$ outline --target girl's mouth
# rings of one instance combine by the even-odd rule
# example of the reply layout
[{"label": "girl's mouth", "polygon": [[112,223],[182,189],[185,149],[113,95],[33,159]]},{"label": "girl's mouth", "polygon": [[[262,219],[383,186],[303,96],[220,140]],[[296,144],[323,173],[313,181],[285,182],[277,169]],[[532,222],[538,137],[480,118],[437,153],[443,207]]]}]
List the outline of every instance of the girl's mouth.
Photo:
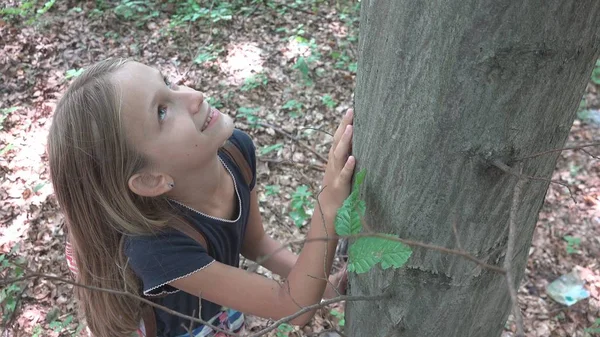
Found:
[{"label": "girl's mouth", "polygon": [[213,109],[211,106],[210,111],[204,124],[201,129],[201,131],[204,131],[210,127],[215,124],[215,122],[219,119],[220,115],[219,111],[214,108]]}]

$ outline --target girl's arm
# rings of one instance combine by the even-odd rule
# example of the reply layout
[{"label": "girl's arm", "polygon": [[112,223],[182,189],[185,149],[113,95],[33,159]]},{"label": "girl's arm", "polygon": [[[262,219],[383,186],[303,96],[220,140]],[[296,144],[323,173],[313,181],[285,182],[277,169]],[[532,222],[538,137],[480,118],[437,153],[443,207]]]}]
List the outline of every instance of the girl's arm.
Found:
[{"label": "girl's arm", "polygon": [[299,257],[286,248],[282,248],[282,245],[265,233],[262,222],[262,218],[260,212],[258,202],[258,197],[255,189],[251,192],[250,211],[247,228],[242,247],[242,255],[251,260],[258,262],[264,267],[284,278],[286,278]]},{"label": "girl's arm", "polygon": [[[318,303],[321,299],[326,286],[324,279],[328,276],[336,249],[337,239],[326,241],[307,241],[290,272],[284,284],[280,285],[274,280],[217,262],[212,263],[203,269],[178,280],[171,282],[172,286],[215,303],[255,316],[277,319],[291,315],[306,306]],[[309,240],[327,237],[335,239],[334,221],[337,210],[350,192],[350,183],[356,160],[348,155],[351,147],[352,129],[352,112],[349,111],[335,134],[323,182],[324,188],[318,197],[323,212],[324,224],[319,210],[314,212],[307,238]],[[292,324],[304,325],[311,319],[316,309],[302,315],[291,321]]]}]

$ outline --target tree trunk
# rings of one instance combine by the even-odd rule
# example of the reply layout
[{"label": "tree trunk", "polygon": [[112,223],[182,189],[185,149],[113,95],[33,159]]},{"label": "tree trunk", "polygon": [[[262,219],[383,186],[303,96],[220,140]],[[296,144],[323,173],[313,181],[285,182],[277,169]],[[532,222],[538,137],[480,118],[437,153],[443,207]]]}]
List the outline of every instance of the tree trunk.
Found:
[{"label": "tree trunk", "polygon": [[[360,168],[367,168],[367,176],[361,192],[368,206],[364,222],[374,231],[397,234],[401,237],[451,248],[458,248],[452,228],[456,222],[461,248],[488,263],[502,267],[507,245],[508,222],[515,178],[491,165],[491,160],[499,160],[512,167],[520,157],[563,146],[598,53],[600,4],[597,0],[533,0],[511,1],[487,0],[444,1],[404,0],[363,0],[361,11],[354,148]],[[350,295],[393,293],[393,298],[385,301],[347,303],[347,332],[352,336],[488,337],[500,335],[511,308],[505,277],[458,257],[423,249],[416,249],[404,269],[383,271],[378,267],[366,274],[350,275]],[[529,180],[524,186],[521,205],[517,213],[517,238],[512,262],[516,283],[522,278],[535,225],[548,186],[547,182]],[[559,151],[524,161],[524,174],[548,179],[553,174]]]}]

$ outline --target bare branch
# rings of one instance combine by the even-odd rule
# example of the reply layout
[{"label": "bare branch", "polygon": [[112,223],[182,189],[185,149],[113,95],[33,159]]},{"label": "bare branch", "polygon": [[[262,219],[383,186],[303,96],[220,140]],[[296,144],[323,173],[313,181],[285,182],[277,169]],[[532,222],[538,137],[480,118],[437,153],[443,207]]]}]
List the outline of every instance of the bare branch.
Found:
[{"label": "bare branch", "polygon": [[34,273],[18,278],[7,279],[0,281],[0,286],[4,286],[13,283],[35,278],[39,278],[61,282],[94,291],[106,292],[107,293],[124,296],[135,299],[143,303],[166,312],[172,315],[198,323],[205,325],[216,331],[224,333],[229,336],[240,337],[240,335],[228,331],[215,326],[201,319],[183,314],[176,311],[160,305],[133,293],[111,289],[100,288],[92,286],[85,285],[56,276],[52,275],[37,273]]},{"label": "bare branch", "polygon": [[543,181],[552,183],[560,185],[566,187],[568,190],[571,198],[573,202],[577,204],[577,202],[572,191],[570,186],[566,183],[560,181],[548,179],[540,177],[530,176],[522,174],[516,172],[510,167],[499,160],[496,159],[491,163],[495,166],[506,173],[510,174],[520,179],[524,178],[532,180]]},{"label": "bare branch", "polygon": [[268,158],[262,157],[261,157],[256,158],[260,161],[278,164],[288,164],[297,166],[310,168],[319,171],[323,172],[326,170],[325,169],[324,165],[321,165],[305,163],[298,162],[287,159]]},{"label": "bare branch", "polygon": [[282,318],[276,321],[271,325],[261,330],[254,334],[247,336],[250,337],[258,337],[266,334],[271,331],[275,329],[280,325],[291,321],[295,318],[300,316],[307,312],[324,307],[330,304],[345,301],[361,301],[378,300],[390,297],[390,294],[381,294],[377,295],[351,296],[346,295],[337,297],[329,300],[324,300],[319,303],[307,306],[293,314]]},{"label": "bare branch", "polygon": [[[456,250],[430,244],[400,238],[378,233],[362,233],[358,234],[345,236],[338,236],[339,239],[351,239],[363,237],[376,237],[388,240],[401,242],[409,246],[414,246],[433,250],[452,255],[460,256],[470,261],[471,261],[484,268],[504,275],[507,272],[504,268],[488,264],[472,255],[466,251],[460,250]],[[291,245],[298,244],[302,244],[307,242],[318,241],[337,240],[337,238],[322,238],[302,239],[290,241],[282,245],[281,247],[267,255],[263,256],[257,260],[256,264],[260,264],[267,260],[275,254]]]},{"label": "bare branch", "polygon": [[[521,200],[521,195],[523,187],[526,181],[526,177],[519,177],[515,185],[511,209],[510,208],[509,223],[509,228],[507,248],[504,264],[505,273],[509,292],[513,306],[513,313],[516,321],[517,329],[517,337],[524,337],[524,323],[518,303],[517,292],[518,285],[515,284],[513,272],[512,261],[514,255],[514,251],[516,236],[516,223],[517,214]],[[522,162],[519,166],[519,174],[522,174],[523,167]]]},{"label": "bare branch", "polygon": [[326,163],[328,162],[327,158],[322,155],[314,149],[304,142],[298,138],[290,134],[277,126],[270,124],[262,122],[259,122],[258,125],[262,125],[261,126],[270,128],[283,135],[293,140],[311,152],[316,156],[323,162]]},{"label": "bare branch", "polygon": [[592,143],[575,146],[566,147],[562,148],[549,150],[532,154],[527,156],[516,159],[516,161],[522,161],[526,159],[529,159],[537,157],[543,155],[556,152],[561,152],[567,150],[577,150],[589,147],[598,146],[600,146],[600,142],[596,143]]}]

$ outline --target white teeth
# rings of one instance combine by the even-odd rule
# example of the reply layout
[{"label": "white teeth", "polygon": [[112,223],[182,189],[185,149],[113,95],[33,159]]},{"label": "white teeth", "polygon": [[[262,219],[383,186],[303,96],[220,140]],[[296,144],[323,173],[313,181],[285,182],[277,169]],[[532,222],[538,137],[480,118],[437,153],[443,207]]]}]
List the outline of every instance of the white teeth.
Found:
[{"label": "white teeth", "polygon": [[203,126],[202,131],[204,131],[206,129],[213,117],[213,111],[211,111],[207,119],[207,120]]}]

